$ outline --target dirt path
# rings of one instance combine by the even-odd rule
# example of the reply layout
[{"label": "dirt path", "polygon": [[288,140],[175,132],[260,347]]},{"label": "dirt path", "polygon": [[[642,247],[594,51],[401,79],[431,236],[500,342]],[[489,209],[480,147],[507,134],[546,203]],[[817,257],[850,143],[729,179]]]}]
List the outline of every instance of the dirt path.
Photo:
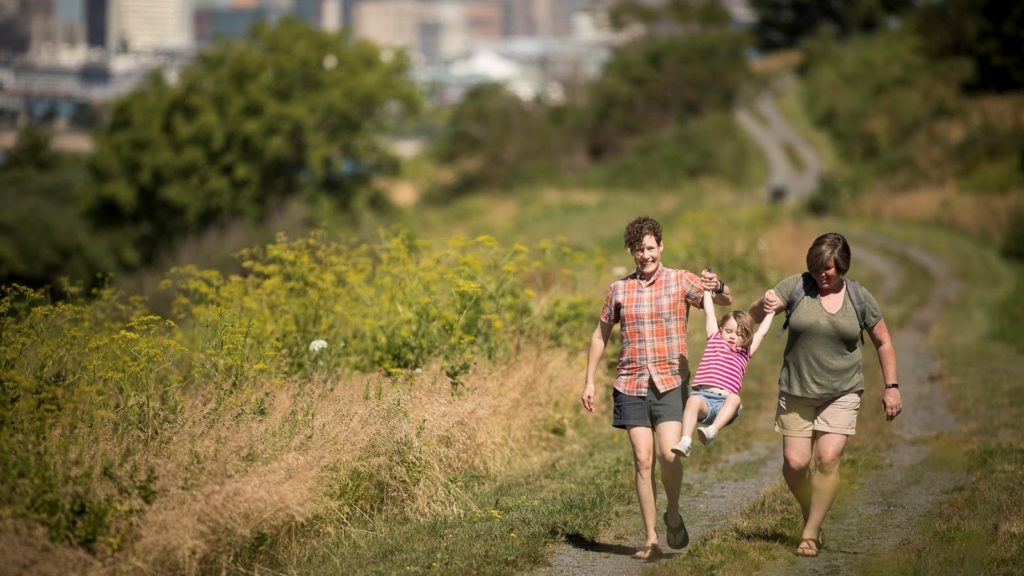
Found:
[{"label": "dirt path", "polygon": [[[822,169],[820,157],[802,136],[792,129],[775,107],[773,100],[773,92],[784,89],[787,83],[793,81],[788,76],[776,82],[773,88],[756,96],[749,105],[738,107],[734,112],[734,116],[739,124],[754,140],[764,155],[769,167],[769,180],[765,188],[766,199],[771,200],[783,199],[789,202],[805,199],[817,188]],[[771,190],[776,188],[786,190],[785,198],[771,198]],[[800,163],[794,166],[793,158]]]},{"label": "dirt path", "polygon": [[[691,544],[710,530],[726,524],[728,518],[779,477],[777,442],[760,442],[750,449],[733,455],[712,469],[699,472],[684,470],[682,501],[682,512],[688,528]],[[638,573],[647,564],[630,556],[643,544],[643,530],[637,506],[634,502],[617,510],[612,524],[602,535],[599,542],[580,540],[569,541],[556,546],[550,566],[533,571],[533,576],[618,576]],[[685,551],[674,551],[664,544],[667,540],[660,516],[664,509],[664,493],[659,493],[659,536],[666,554],[664,558],[670,558]]]}]

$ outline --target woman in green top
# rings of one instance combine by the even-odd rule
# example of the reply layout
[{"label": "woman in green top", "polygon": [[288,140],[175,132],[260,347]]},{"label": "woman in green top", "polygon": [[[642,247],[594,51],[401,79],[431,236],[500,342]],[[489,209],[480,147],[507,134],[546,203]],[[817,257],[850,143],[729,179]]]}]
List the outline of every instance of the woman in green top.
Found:
[{"label": "woman in green top", "polygon": [[787,312],[789,329],[779,380],[780,390],[774,428],[783,435],[783,472],[787,485],[802,509],[804,525],[796,555],[816,556],[821,546],[821,527],[839,486],[839,464],[848,440],[854,433],[864,382],[858,343],[862,328],[869,334],[876,348],[884,382],[883,409],[888,420],[894,419],[902,410],[897,374],[896,354],[891,337],[876,300],[868,291],[844,277],[850,266],[851,252],[846,239],[838,233],[827,233],[814,240],[805,257],[809,273],[790,275],[750,305],[749,312],[759,323],[769,311]]}]

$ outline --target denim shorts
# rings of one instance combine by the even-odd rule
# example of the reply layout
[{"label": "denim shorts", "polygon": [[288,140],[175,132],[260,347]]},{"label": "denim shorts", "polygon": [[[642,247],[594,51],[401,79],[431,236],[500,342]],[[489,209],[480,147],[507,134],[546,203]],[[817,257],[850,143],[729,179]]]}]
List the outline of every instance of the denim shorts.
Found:
[{"label": "denim shorts", "polygon": [[683,411],[683,386],[679,386],[669,391],[662,393],[651,383],[646,396],[633,396],[622,393],[618,389],[613,390],[613,427],[624,429],[633,426],[655,427],[662,422],[672,421],[681,422]]},{"label": "denim shorts", "polygon": [[[708,409],[708,415],[700,422],[704,424],[709,424],[713,423],[719,412],[727,397],[727,393],[705,388],[697,388],[691,391],[691,396],[697,396],[703,399]],[[742,403],[731,420],[726,424],[731,424],[742,411]]]}]

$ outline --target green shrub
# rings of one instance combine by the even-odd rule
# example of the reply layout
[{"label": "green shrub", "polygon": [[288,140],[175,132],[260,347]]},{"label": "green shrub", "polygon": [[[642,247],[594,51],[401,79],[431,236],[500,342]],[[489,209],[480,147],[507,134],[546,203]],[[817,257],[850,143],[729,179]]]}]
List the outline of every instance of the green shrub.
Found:
[{"label": "green shrub", "polygon": [[1006,235],[1002,242],[1001,252],[1006,257],[1020,261],[1024,261],[1024,208],[1017,208],[1011,217]]},{"label": "green shrub", "polygon": [[610,187],[638,187],[656,189],[676,188],[684,181],[702,177],[715,177],[738,187],[750,184],[758,171],[749,159],[761,157],[743,137],[732,118],[723,114],[711,114],[667,132],[650,134],[635,141],[621,155],[596,165],[586,179],[589,184]]},{"label": "green shrub", "polygon": [[44,292],[10,285],[0,294],[0,486],[0,504],[13,514],[42,522],[55,540],[83,546],[98,553],[115,552],[130,529],[130,514],[150,497],[153,481],[138,457],[175,416],[181,403],[178,391],[179,376],[173,368],[184,351],[174,340],[174,324],[145,313],[138,301],[126,300],[109,290],[96,291],[88,304],[69,289],[71,300],[50,304]]}]

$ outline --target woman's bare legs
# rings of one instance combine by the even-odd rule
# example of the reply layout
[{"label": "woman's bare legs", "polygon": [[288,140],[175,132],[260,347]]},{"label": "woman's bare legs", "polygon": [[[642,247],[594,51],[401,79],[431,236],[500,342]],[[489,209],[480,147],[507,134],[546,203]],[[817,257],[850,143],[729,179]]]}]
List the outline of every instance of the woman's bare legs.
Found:
[{"label": "woman's bare legs", "polygon": [[637,557],[647,559],[650,553],[656,553],[655,549],[658,545],[656,494],[657,490],[654,478],[655,436],[657,436],[657,457],[661,464],[661,479],[666,495],[668,517],[673,526],[679,525],[679,499],[683,470],[678,458],[670,449],[674,441],[681,434],[681,422],[661,422],[655,431],[648,427],[636,426],[628,428],[629,437],[633,447],[635,472],[635,485],[645,532],[645,547],[650,547],[648,555],[639,550]]},{"label": "woman's bare legs", "polygon": [[[633,426],[628,428],[628,434],[633,449],[635,473],[635,486],[645,533],[645,546],[651,554],[658,543],[658,534],[656,528],[656,493],[653,474],[654,460],[654,432],[651,428],[643,426]],[[641,558],[647,558],[640,549],[635,556]]]},{"label": "woman's bare legs", "polygon": [[783,436],[783,475],[789,489],[800,505],[803,517],[806,520],[810,506],[810,465],[813,452],[813,439],[808,437]]},{"label": "woman's bare legs", "polygon": [[[840,478],[839,473],[839,466],[848,438],[842,434],[815,432],[815,439],[790,436],[784,436],[783,443],[784,459],[783,472],[787,485],[801,507],[804,523],[801,540],[818,538],[820,530],[838,490]],[[816,466],[811,469],[812,457]]]},{"label": "woman's bare legs", "polygon": [[840,481],[839,466],[849,436],[842,434],[817,432],[814,444],[815,469],[811,476],[811,486],[808,512],[805,517],[806,521],[801,538],[818,538],[820,529],[834,500]]},{"label": "woman's bare legs", "polygon": [[677,526],[679,519],[679,499],[683,474],[683,468],[679,459],[671,449],[674,443],[680,436],[683,425],[677,421],[660,422],[656,428],[658,458],[661,465],[661,478],[666,497],[666,511],[668,519],[672,526]]}]

